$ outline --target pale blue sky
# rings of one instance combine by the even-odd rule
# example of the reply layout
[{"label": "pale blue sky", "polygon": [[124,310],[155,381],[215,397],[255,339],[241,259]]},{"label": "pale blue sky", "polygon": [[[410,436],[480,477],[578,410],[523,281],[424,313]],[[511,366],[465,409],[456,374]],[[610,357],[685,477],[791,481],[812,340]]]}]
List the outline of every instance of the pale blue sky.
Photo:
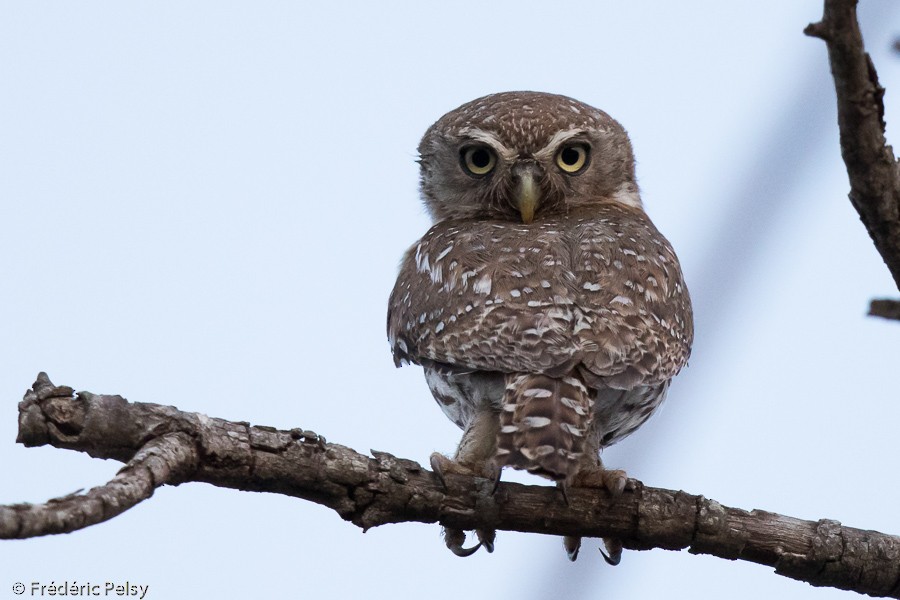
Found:
[{"label": "pale blue sky", "polygon": [[[652,485],[702,494],[728,504],[900,534],[896,372],[900,327],[864,317],[869,298],[898,294],[846,198],[848,186],[839,153],[833,94],[824,43],[802,36],[803,26],[821,16],[821,0],[752,3],[495,2],[413,3],[182,2],[0,2],[0,282],[0,407],[0,502],[39,501],[103,483],[120,465],[67,451],[15,445],[16,403],[41,369],[57,383],[279,428],[304,427],[361,451],[377,448],[425,463],[432,450],[453,451],[460,432],[437,410],[417,368],[394,369],[383,330],[386,302],[401,254],[429,225],[417,197],[415,148],[426,127],[446,111],[484,93],[525,88],[567,94],[608,111],[631,132],[646,209],[680,254],[696,307],[697,341],[690,367],[675,381],[665,408],[640,431],[605,454],[605,461]],[[557,538],[500,532],[496,552],[459,560],[444,549],[437,526],[409,524],[361,532],[324,508],[290,498],[190,485],[165,489],[118,519],[69,535],[0,544],[0,599],[16,581],[124,581],[150,586],[150,600],[202,597],[473,597],[545,598],[562,589],[568,598],[827,598],[847,595],[778,577],[766,567],[661,551],[627,553],[619,567],[609,569],[588,543],[578,562],[570,565]],[[889,136],[900,145],[900,60],[888,51],[900,24],[900,5],[890,0],[862,0],[863,32],[886,89]]]}]

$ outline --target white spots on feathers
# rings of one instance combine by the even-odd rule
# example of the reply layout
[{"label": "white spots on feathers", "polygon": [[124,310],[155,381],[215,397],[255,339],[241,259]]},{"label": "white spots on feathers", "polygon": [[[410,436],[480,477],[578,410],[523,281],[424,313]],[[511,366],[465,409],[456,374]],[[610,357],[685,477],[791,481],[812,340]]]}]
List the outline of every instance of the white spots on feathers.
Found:
[{"label": "white spots on feathers", "polygon": [[[454,246],[451,244],[445,248],[441,251],[435,260],[437,262],[442,260],[447,254],[453,250]],[[453,266],[451,263],[451,267]]]},{"label": "white spots on feathers", "polygon": [[576,387],[586,392],[586,388],[582,382],[578,379],[574,377],[567,376],[562,378],[562,381],[566,384],[571,386]]},{"label": "white spots on feathers", "polygon": [[[478,370],[545,372],[580,355],[586,368],[601,377],[617,377],[622,368],[639,369],[632,379],[653,378],[675,373],[684,361],[690,326],[673,305],[685,291],[677,263],[664,238],[659,238],[650,224],[633,217],[634,211],[608,204],[589,218],[580,212],[550,217],[529,226],[497,222],[439,223],[411,249],[392,298],[391,337],[397,360],[448,362]],[[584,407],[586,400],[573,392],[560,392],[564,396],[575,396]],[[658,353],[665,353],[654,364],[649,361]]]},{"label": "white spots on feathers", "polygon": [[491,292],[492,284],[491,278],[489,274],[483,274],[473,286],[473,290],[475,293],[487,295]]},{"label": "white spots on feathers", "polygon": [[575,426],[565,422],[559,424],[560,428],[572,435],[578,437],[582,437],[584,432],[579,428]]},{"label": "white spots on feathers", "polygon": [[521,420],[522,424],[526,426],[534,429],[543,428],[549,426],[552,422],[550,418],[541,416],[528,416]]},{"label": "white spots on feathers", "polygon": [[584,407],[583,403],[578,401],[578,400],[566,397],[560,397],[560,403],[574,411],[577,414],[582,416],[587,414],[586,408]]},{"label": "white spots on feathers", "polygon": [[528,389],[524,391],[522,395],[526,397],[535,398],[546,398],[552,396],[552,391],[547,389],[534,387]]},{"label": "white spots on feathers", "polygon": [[415,261],[417,270],[421,273],[430,271],[429,257],[427,252],[423,252],[422,243],[420,242],[416,247],[415,257]]},{"label": "white spots on feathers", "polygon": [[437,284],[442,284],[442,275],[443,271],[442,264],[436,261],[429,273],[432,283]]}]

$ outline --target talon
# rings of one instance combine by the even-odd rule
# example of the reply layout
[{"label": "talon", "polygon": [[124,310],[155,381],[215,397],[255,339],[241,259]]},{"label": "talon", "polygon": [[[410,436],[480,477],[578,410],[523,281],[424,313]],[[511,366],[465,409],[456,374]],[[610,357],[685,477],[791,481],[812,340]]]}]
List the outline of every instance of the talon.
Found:
[{"label": "talon", "polygon": [[430,464],[434,473],[440,482],[445,491],[448,489],[443,471],[445,463],[448,459],[440,453],[436,452],[431,454],[430,459]]},{"label": "talon", "polygon": [[494,550],[494,543],[496,535],[496,530],[491,529],[489,530],[475,530],[480,543],[488,553],[492,553]]},{"label": "talon", "polygon": [[491,478],[493,482],[492,488],[490,493],[491,497],[495,495],[498,489],[501,478],[502,468],[498,467],[494,467],[494,471]]},{"label": "talon", "polygon": [[617,566],[621,561],[623,550],[623,546],[621,540],[614,538],[602,538],[609,554],[605,553],[602,548],[599,550],[603,557],[606,563],[612,566]]},{"label": "talon", "polygon": [[456,556],[464,558],[470,556],[476,552],[482,546],[481,542],[469,548],[464,548],[461,546],[452,546],[448,544],[448,547]]},{"label": "talon", "polygon": [[613,497],[616,497],[620,495],[624,492],[627,482],[627,476],[624,470],[609,470],[603,472],[603,484]]},{"label": "talon", "polygon": [[563,536],[563,544],[568,556],[569,560],[574,562],[577,559],[581,545],[582,538],[577,536]]},{"label": "talon", "polygon": [[465,541],[465,531],[458,529],[444,528],[445,545],[457,556],[462,557],[467,557],[473,555],[482,545],[482,541],[469,548],[464,548],[463,545]]},{"label": "talon", "polygon": [[557,487],[561,492],[564,502],[568,507],[570,503],[567,489],[567,485],[565,481],[557,482]]}]

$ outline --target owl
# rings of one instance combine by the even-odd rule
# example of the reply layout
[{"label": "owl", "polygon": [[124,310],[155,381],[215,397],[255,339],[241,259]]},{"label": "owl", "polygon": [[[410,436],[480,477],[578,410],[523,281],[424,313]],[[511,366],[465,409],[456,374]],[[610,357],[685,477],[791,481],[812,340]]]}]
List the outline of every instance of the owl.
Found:
[{"label": "owl", "polygon": [[[633,149],[623,126],[602,111],[565,96],[533,92],[507,92],[480,97],[444,115],[427,130],[419,146],[421,195],[434,224],[405,254],[388,305],[387,332],[396,365],[421,364],[430,391],[445,415],[465,432],[452,459],[435,452],[430,465],[441,479],[449,472],[499,479],[502,467],[522,469],[555,481],[564,493],[569,486],[605,487],[615,495],[623,490],[627,479],[622,471],[604,469],[599,452],[637,430],[662,403],[671,380],[687,362],[694,336],[691,303],[676,254],[644,211],[636,181]],[[494,531],[476,531],[479,543],[465,549],[465,532],[445,528],[445,543],[455,553],[465,557],[481,547],[493,551]],[[563,540],[571,560],[576,558],[581,541],[574,537]]]}]

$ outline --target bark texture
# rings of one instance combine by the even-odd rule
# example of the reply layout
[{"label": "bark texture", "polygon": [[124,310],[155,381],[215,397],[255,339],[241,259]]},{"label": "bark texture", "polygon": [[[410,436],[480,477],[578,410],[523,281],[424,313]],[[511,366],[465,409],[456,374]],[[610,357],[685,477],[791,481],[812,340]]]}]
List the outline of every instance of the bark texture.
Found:
[{"label": "bark texture", "polygon": [[823,39],[826,43],[836,91],[841,151],[847,170],[851,188],[849,197],[898,287],[900,290],[900,166],[885,138],[884,106],[883,101],[885,90],[879,83],[877,73],[870,56],[865,51],[856,13],[857,0],[825,0],[824,16],[820,22],[810,24],[805,30],[805,34]]},{"label": "bark texture", "polygon": [[900,597],[900,537],[843,526],[835,520],[808,521],[759,510],[748,511],[727,507],[703,496],[645,486],[631,479],[622,495],[613,499],[604,489],[570,488],[567,504],[557,488],[501,482],[495,494],[490,480],[447,474],[445,488],[435,475],[415,462],[375,450],[369,457],[303,429],[284,430],[227,421],[156,404],[130,403],[120,396],[75,392],[68,386],[54,386],[42,372],[19,406],[19,442],[27,446],[48,445],[82,451],[98,458],[111,458],[128,463],[109,484],[40,505],[0,506],[0,538],[20,538],[73,531],[111,518],[151,495],[157,486],[195,481],[242,490],[278,493],[309,500],[332,508],[344,519],[364,529],[384,524],[415,521],[462,529],[489,529],[621,539],[625,548],[639,550],[662,548],[750,561],[774,567],[779,574],[811,583],[881,596]]}]

